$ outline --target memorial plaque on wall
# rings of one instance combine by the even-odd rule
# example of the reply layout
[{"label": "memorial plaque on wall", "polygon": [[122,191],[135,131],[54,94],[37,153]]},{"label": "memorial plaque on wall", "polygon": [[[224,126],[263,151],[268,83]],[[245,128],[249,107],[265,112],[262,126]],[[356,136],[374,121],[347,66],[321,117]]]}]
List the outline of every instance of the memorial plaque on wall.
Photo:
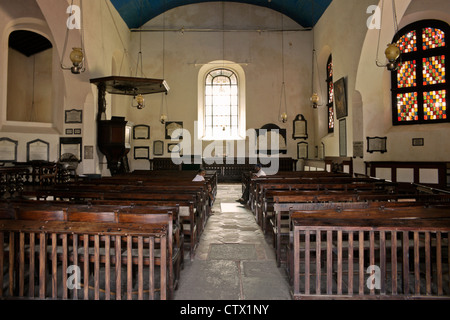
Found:
[{"label": "memorial plaque on wall", "polygon": [[354,141],[353,144],[353,156],[354,158],[357,157],[363,158],[363,141]]},{"label": "memorial plaque on wall", "polygon": [[150,127],[147,125],[135,125],[133,128],[133,139],[149,139],[150,137]]},{"label": "memorial plaque on wall", "polygon": [[17,149],[18,141],[17,141],[4,137],[5,138],[0,138],[0,161],[8,162],[12,162],[17,161]]},{"label": "memorial plaque on wall", "polygon": [[49,143],[45,141],[38,139],[37,139],[27,143],[27,161],[32,161],[36,160],[49,161]]},{"label": "memorial plaque on wall", "polygon": [[70,109],[72,110],[66,110],[65,113],[65,123],[82,123],[82,110]]}]

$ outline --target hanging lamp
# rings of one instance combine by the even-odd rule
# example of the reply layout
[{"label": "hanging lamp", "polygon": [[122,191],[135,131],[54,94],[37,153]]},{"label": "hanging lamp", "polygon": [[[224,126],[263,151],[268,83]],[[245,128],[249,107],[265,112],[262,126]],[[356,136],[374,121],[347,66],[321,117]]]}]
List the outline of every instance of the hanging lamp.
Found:
[{"label": "hanging lamp", "polygon": [[[284,34],[283,27],[284,29],[283,20],[283,14],[281,14],[281,51],[282,73],[282,82],[280,99],[279,112],[279,116],[278,120],[283,123],[286,123],[288,119],[287,110],[286,93],[285,86],[285,82],[284,61]],[[285,109],[282,110],[283,105]],[[283,100],[284,100],[284,104],[283,104]]]},{"label": "hanging lamp", "polygon": [[[381,64],[378,60],[378,56],[380,40],[381,31],[382,23],[382,19],[380,22],[380,27],[378,37],[376,57],[376,65],[379,67],[386,67],[390,71],[396,71],[401,63],[401,52],[397,44],[393,42],[388,44],[385,50],[385,56],[387,60],[386,64]],[[397,18],[396,13],[395,0],[392,0],[393,21],[394,27],[394,34],[397,34],[398,30]],[[381,15],[383,14],[384,1],[382,2]]]},{"label": "hanging lamp", "polygon": [[[78,7],[74,6],[73,3],[74,1],[72,0],[71,4],[68,8],[67,13],[71,14],[77,14],[73,17],[76,19],[79,15],[79,25],[76,24],[76,30],[79,27],[81,35],[80,40],[80,47],[73,47],[69,57],[73,65],[69,67],[63,64],[63,59],[66,53],[67,45],[69,34],[69,25],[67,25],[65,38],[63,50],[61,59],[60,63],[61,69],[66,70],[70,70],[74,74],[79,74],[86,70],[84,62],[85,61],[84,52],[84,33],[82,15],[82,0],[80,0],[80,6]],[[79,12],[77,11],[79,7]]]}]

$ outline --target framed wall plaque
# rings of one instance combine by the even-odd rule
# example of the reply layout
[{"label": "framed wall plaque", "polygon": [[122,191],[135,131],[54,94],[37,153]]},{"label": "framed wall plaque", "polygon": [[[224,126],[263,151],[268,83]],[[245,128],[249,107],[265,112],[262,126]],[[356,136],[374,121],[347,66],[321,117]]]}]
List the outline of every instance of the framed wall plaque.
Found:
[{"label": "framed wall plaque", "polygon": [[147,146],[141,146],[139,147],[134,147],[134,159],[149,159],[150,151],[149,147]]},{"label": "framed wall plaque", "polygon": [[70,110],[66,110],[65,113],[65,123],[82,123],[82,110],[72,109]]},{"label": "framed wall plaque", "polygon": [[307,122],[302,114],[298,114],[294,120],[293,121],[293,136],[292,134],[293,139],[306,139],[308,138],[307,127]]},{"label": "framed wall plaque", "polygon": [[94,147],[92,146],[84,146],[84,159],[94,159]]},{"label": "framed wall plaque", "polygon": [[387,138],[388,137],[381,137],[375,136],[377,137],[366,137],[367,139],[367,152],[371,153],[376,152],[380,152],[382,153],[387,152],[386,146]]},{"label": "framed wall plaque", "polygon": [[142,124],[140,125],[135,125],[133,128],[133,139],[150,139],[150,127],[147,125]]},{"label": "framed wall plaque", "polygon": [[339,121],[339,153],[340,157],[346,157],[347,155],[347,140],[346,123],[346,119],[342,119],[340,120]]},{"label": "framed wall plaque", "polygon": [[13,162],[17,161],[17,151],[18,141],[6,137],[2,137],[1,139],[0,137],[0,161],[3,162]]},{"label": "framed wall plaque", "polygon": [[153,154],[156,156],[162,156],[164,152],[164,142],[161,140],[155,140],[153,143]]},{"label": "framed wall plaque", "polygon": [[424,138],[412,138],[412,146],[424,146]]},{"label": "framed wall plaque", "polygon": [[27,161],[40,160],[45,161],[49,161],[49,143],[40,139],[34,139],[36,140],[29,141],[27,144]]},{"label": "framed wall plaque", "polygon": [[168,143],[167,148],[168,153],[180,153],[180,145],[177,143]]},{"label": "framed wall plaque", "polygon": [[67,138],[61,137],[60,140],[60,158],[63,154],[68,153],[72,154],[79,160],[77,161],[81,161],[82,157],[82,138]]},{"label": "framed wall plaque", "polygon": [[175,139],[173,140],[181,139],[183,138],[182,134],[172,137],[173,132],[178,129],[183,129],[183,122],[179,121],[169,121],[165,123],[165,138],[168,139]]},{"label": "framed wall plaque", "polygon": [[[287,154],[286,133],[286,129],[283,129],[272,123],[263,125],[260,129],[256,129],[256,144],[257,152],[261,154],[265,154],[269,155],[274,154]],[[278,146],[272,144],[272,140],[278,142]]]},{"label": "framed wall plaque", "polygon": [[298,142],[297,145],[297,158],[300,159],[307,159],[308,157],[308,143],[306,142]]}]

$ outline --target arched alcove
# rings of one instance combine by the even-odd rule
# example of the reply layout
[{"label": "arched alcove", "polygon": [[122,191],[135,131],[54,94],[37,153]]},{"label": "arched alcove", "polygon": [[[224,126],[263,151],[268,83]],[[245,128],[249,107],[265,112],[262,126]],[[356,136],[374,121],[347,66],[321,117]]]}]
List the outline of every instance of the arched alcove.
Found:
[{"label": "arched alcove", "polygon": [[53,46],[51,42],[44,36],[35,32],[27,30],[15,30],[10,33],[8,41],[8,66],[7,89],[7,105],[6,120],[11,121],[52,123],[53,117],[52,107],[53,103],[52,98],[52,68]]}]

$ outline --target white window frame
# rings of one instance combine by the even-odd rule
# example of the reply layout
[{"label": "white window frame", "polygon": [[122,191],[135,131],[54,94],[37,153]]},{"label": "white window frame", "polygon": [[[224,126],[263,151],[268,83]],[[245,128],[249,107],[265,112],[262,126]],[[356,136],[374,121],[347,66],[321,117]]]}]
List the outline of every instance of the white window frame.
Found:
[{"label": "white window frame", "polygon": [[206,79],[207,74],[215,69],[220,68],[228,69],[234,72],[237,77],[238,83],[238,135],[224,138],[220,138],[220,140],[245,140],[246,136],[246,113],[245,84],[245,74],[243,69],[240,65],[230,61],[225,61],[219,60],[217,61],[213,61],[202,66],[198,73],[198,125],[197,123],[198,136],[200,140],[218,140],[217,137],[211,136],[206,136],[205,127],[205,101]]}]

